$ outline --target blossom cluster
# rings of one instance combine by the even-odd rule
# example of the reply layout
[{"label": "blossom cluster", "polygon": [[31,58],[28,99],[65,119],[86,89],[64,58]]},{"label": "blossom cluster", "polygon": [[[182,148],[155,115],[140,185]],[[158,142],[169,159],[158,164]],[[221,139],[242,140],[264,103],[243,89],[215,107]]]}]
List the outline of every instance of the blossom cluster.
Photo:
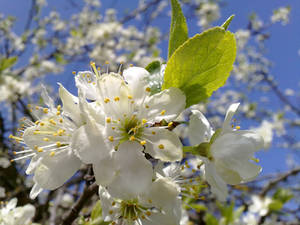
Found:
[{"label": "blossom cluster", "polygon": [[[186,97],[180,89],[172,87],[153,94],[149,82],[149,72],[143,68],[137,67],[130,67],[119,73],[107,72],[103,73],[91,62],[91,71],[74,72],[76,85],[78,90],[78,96],[74,96],[60,84],[59,93],[62,104],[55,106],[54,102],[44,89],[42,96],[47,107],[33,106],[29,105],[29,109],[37,121],[31,121],[25,118],[21,121],[20,135],[9,137],[23,145],[22,150],[14,152],[17,160],[32,158],[25,173],[33,175],[34,185],[30,194],[31,198],[35,198],[43,189],[53,190],[64,184],[84,164],[91,164],[94,172],[96,182],[99,186],[99,193],[102,206],[104,220],[116,224],[123,220],[125,224],[180,224],[182,217],[182,201],[186,195],[197,199],[201,197],[200,187],[207,182],[211,190],[220,201],[225,201],[227,196],[227,184],[235,185],[252,180],[258,175],[262,168],[255,163],[254,153],[263,147],[263,142],[260,136],[252,131],[242,130],[238,127],[231,124],[234,115],[238,108],[239,104],[232,104],[227,111],[222,127],[214,131],[205,117],[199,110],[191,110],[188,129],[188,138],[191,146],[184,147],[180,139],[173,130],[179,124],[176,120],[185,109]],[[188,158],[196,157],[198,164],[193,170],[184,158],[183,149],[187,149]]]}]

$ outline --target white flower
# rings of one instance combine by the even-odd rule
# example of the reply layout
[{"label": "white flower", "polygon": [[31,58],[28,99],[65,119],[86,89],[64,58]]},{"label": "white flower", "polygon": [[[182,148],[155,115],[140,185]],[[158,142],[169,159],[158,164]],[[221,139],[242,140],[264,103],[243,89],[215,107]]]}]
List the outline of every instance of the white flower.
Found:
[{"label": "white flower", "polygon": [[271,19],[272,23],[281,22],[283,26],[284,25],[285,25],[289,23],[289,16],[291,8],[289,7],[281,7],[279,8],[273,12],[273,16],[272,14]]},{"label": "white flower", "polygon": [[264,149],[268,149],[270,146],[272,142],[273,138],[273,124],[265,120],[263,120],[262,124],[258,127],[250,129],[263,137],[264,142]]},{"label": "white flower", "polygon": [[4,168],[8,168],[11,164],[9,160],[7,158],[3,157],[1,157],[0,160],[0,167]]},{"label": "white flower", "polygon": [[198,25],[204,28],[208,28],[212,22],[220,18],[220,12],[219,5],[213,2],[206,2],[202,4],[198,11],[200,18],[200,22],[199,20]]},{"label": "white flower", "polygon": [[[261,167],[248,161],[251,160],[258,161],[253,158],[254,153],[263,147],[263,142],[261,137],[252,131],[245,130],[241,131],[239,126],[234,128],[231,124],[231,120],[239,105],[239,103],[230,106],[227,112],[222,128],[213,133],[212,129],[209,123],[200,111],[191,111],[193,113],[189,127],[190,131],[190,140],[192,145],[199,144],[204,143],[198,147],[200,155],[205,167],[205,178],[210,185],[212,191],[221,201],[225,201],[227,194],[227,188],[226,183],[233,185],[253,180],[259,173],[261,171]],[[197,134],[198,136],[198,143],[197,142]]]},{"label": "white flower", "polygon": [[83,123],[75,97],[68,92],[61,85],[59,92],[63,104],[63,108],[59,105],[55,108],[53,101],[48,95],[45,90],[42,94],[44,101],[48,108],[37,107],[39,106],[29,108],[38,120],[34,123],[25,119],[22,121],[23,125],[26,129],[21,131],[20,137],[12,136],[9,137],[25,145],[22,151],[14,152],[15,155],[23,155],[15,159],[15,161],[31,157],[30,163],[26,171],[27,174],[34,174],[33,179],[35,184],[32,189],[30,195],[31,198],[35,198],[43,189],[54,189],[60,186],[68,179],[79,169],[81,162],[73,153],[71,147],[72,133]]},{"label": "white flower", "polygon": [[[118,74],[112,73],[100,76],[95,69],[96,74],[89,72],[85,72],[79,73],[76,77],[76,83],[80,93],[84,93],[87,98],[95,101],[91,103],[82,98],[82,109],[88,118],[87,124],[83,126],[75,132],[73,146],[80,158],[86,163],[92,163],[94,168],[97,182],[102,185],[107,185],[112,182],[118,182],[113,188],[121,187],[128,185],[127,189],[131,195],[135,189],[140,188],[139,192],[151,181],[152,171],[150,162],[145,159],[144,152],[149,154],[153,157],[165,161],[174,161],[181,160],[182,156],[182,145],[176,134],[162,127],[153,126],[164,120],[169,122],[176,118],[180,112],[184,109],[185,103],[185,97],[179,89],[173,88],[165,90],[157,94],[151,96],[149,88],[145,79],[149,75],[147,71],[142,68],[133,67],[124,71],[123,77]],[[135,182],[132,180],[135,180],[140,183],[134,187]],[[126,181],[125,176],[131,177]],[[120,190],[112,193],[120,192],[125,193]],[[120,175],[124,172],[124,176]]]},{"label": "white flower", "polygon": [[1,208],[0,209],[0,225],[28,225],[32,224],[31,221],[34,216],[35,212],[35,207],[29,204],[21,207],[16,207],[17,203],[17,199],[15,198],[9,201],[5,207]]},{"label": "white flower", "polygon": [[252,203],[249,208],[249,211],[253,213],[258,213],[260,217],[261,216],[265,216],[268,212],[269,210],[269,206],[272,201],[272,199],[268,197],[261,198],[263,197],[259,197],[261,196],[254,195],[252,196],[251,197]]},{"label": "white flower", "polygon": [[113,198],[110,194],[104,187],[100,186],[99,191],[104,221],[112,221],[112,224],[118,224],[120,221],[122,224],[145,225],[154,225],[158,224],[165,225],[179,225],[181,217],[181,202],[178,197],[179,193],[177,185],[170,180],[171,179],[161,177],[155,180],[150,186],[149,191],[135,196],[131,199],[123,200],[117,198]]}]

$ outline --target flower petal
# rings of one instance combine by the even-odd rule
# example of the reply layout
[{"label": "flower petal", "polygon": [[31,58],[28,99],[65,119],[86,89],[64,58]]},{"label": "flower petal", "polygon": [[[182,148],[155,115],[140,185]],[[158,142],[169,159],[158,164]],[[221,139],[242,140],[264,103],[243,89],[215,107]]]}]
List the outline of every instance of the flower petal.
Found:
[{"label": "flower petal", "polygon": [[189,125],[188,130],[188,134],[189,140],[191,145],[197,145],[203,142],[208,142],[212,136],[214,132],[208,121],[205,117],[200,111],[196,110],[192,110],[192,114],[190,117]]},{"label": "flower petal", "polygon": [[150,97],[145,101],[145,105],[148,109],[145,113],[145,118],[151,119],[151,120],[155,122],[159,122],[162,120],[170,121],[174,119],[184,110],[186,103],[186,98],[182,91],[180,89],[173,87],[169,88],[171,89],[167,89]]},{"label": "flower petal", "polygon": [[44,156],[40,163],[37,167],[35,171],[34,177],[34,181],[42,188],[52,190],[61,186],[79,169],[81,165],[81,161],[73,154],[71,150],[65,150],[57,153],[53,156],[47,155]]},{"label": "flower petal", "polygon": [[232,119],[238,108],[240,104],[241,103],[233,103],[235,104],[231,104],[228,109],[226,113],[226,114],[222,128],[222,131],[223,133],[228,131],[232,131],[232,128],[230,124]]},{"label": "flower petal", "polygon": [[148,71],[143,68],[139,67],[128,67],[130,68],[124,70],[123,75],[125,79],[128,84],[128,86],[131,90],[133,97],[138,105],[144,98],[150,94],[150,92],[146,90],[148,84],[146,80],[146,78],[150,75]]},{"label": "flower petal", "polygon": [[98,161],[93,164],[93,168],[95,176],[96,182],[97,184],[105,186],[109,185],[113,180],[115,177],[117,170],[115,167],[113,158],[110,156],[107,157],[102,159]]},{"label": "flower petal", "polygon": [[159,159],[163,161],[169,161],[173,162],[174,161],[178,161],[182,159],[182,144],[180,140],[176,134],[166,129],[158,128],[146,128],[144,132],[144,138],[145,138],[147,142],[145,150],[145,152],[149,153],[153,158]]},{"label": "flower petal", "polygon": [[42,188],[36,183],[35,183],[30,192],[30,197],[31,199],[35,199],[43,190],[43,188]]},{"label": "flower petal", "polygon": [[88,124],[82,126],[76,130],[72,137],[71,146],[71,147],[75,153],[83,162],[88,164],[91,163],[96,163],[106,157],[109,156],[110,149],[107,147],[104,141],[101,129],[101,126],[98,126],[95,124],[86,123]]},{"label": "flower petal", "polygon": [[144,148],[139,144],[135,142],[123,142],[119,147],[117,152],[116,150],[114,157],[116,163],[115,164],[117,168],[115,179],[113,181],[108,187],[109,193],[114,197],[124,199],[129,199],[136,198],[139,194],[143,193],[151,186],[153,170],[152,169],[152,164],[147,160],[142,152]]},{"label": "flower petal", "polygon": [[78,73],[75,77],[75,81],[77,88],[84,92],[87,99],[92,100],[96,100],[97,98],[97,92],[96,87],[97,79],[95,74],[90,71],[80,71],[82,72],[78,72]]}]

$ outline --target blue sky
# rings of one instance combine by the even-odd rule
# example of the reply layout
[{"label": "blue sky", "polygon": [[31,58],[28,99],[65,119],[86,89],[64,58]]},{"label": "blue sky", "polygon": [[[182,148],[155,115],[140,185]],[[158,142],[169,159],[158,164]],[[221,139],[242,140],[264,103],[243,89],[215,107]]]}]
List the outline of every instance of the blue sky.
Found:
[{"label": "blue sky", "polygon": [[[227,4],[222,9],[222,18],[214,25],[220,25],[230,15],[235,14],[236,16],[230,26],[230,30],[234,32],[238,29],[247,27],[248,16],[255,11],[262,20],[267,21],[272,14],[273,10],[281,6],[291,6],[292,10],[289,24],[285,26],[278,24],[273,25],[269,30],[271,34],[271,38],[266,43],[267,50],[266,55],[273,63],[272,74],[279,83],[281,89],[291,88],[299,91],[300,74],[300,58],[298,54],[298,49],[300,49],[300,27],[298,22],[300,21],[300,1],[290,0],[226,0]],[[17,17],[17,23],[15,29],[17,33],[22,32],[26,19],[31,0],[0,0],[0,12],[6,15],[12,15]],[[286,154],[285,150],[275,148],[259,154],[262,159],[261,164],[264,168],[264,173],[272,172],[286,169],[285,162],[283,158]],[[138,0],[117,1],[113,0],[102,1],[101,11],[111,7],[115,7],[122,11],[117,15],[122,16],[121,12],[130,11],[136,7]],[[58,0],[52,0],[48,2],[48,7],[42,12],[46,14],[52,9],[56,9],[61,13],[63,17],[68,17],[73,10],[66,1]],[[197,21],[193,21],[189,20],[190,37],[200,30],[196,25]],[[65,83],[71,76],[54,76],[49,81],[54,83],[59,82]],[[169,20],[165,17],[162,21],[163,30],[169,30]],[[162,43],[162,56],[166,57],[167,49],[167,43]],[[67,67],[65,72],[70,74],[73,68]],[[75,2],[82,2],[78,0],[72,0]],[[277,99],[274,97],[275,105]]]}]

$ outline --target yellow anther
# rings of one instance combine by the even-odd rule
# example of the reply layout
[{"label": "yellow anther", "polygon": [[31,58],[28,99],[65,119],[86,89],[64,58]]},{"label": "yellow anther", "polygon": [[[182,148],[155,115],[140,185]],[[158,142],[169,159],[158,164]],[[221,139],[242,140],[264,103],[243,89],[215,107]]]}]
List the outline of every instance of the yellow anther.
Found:
[{"label": "yellow anther", "polygon": [[114,98],[114,101],[119,101],[120,99],[118,96]]},{"label": "yellow anther", "polygon": [[145,108],[148,108],[146,109],[150,108],[149,105],[145,105]]},{"label": "yellow anther", "polygon": [[145,90],[148,92],[151,92],[151,88],[149,87],[148,86]]},{"label": "yellow anther", "polygon": [[35,109],[38,110],[41,108],[39,106],[35,106]]},{"label": "yellow anther", "polygon": [[57,133],[58,133],[59,136],[62,136],[65,132],[65,130],[61,129],[59,129]]},{"label": "yellow anther", "polygon": [[57,108],[58,111],[62,110],[61,109],[61,105],[58,105]]},{"label": "yellow anther", "polygon": [[112,203],[112,205],[113,207],[116,203],[114,200]]},{"label": "yellow anther", "polygon": [[128,139],[131,141],[135,141],[135,137],[133,136],[132,136]]},{"label": "yellow anther", "polygon": [[146,215],[149,216],[151,216],[151,212],[150,211],[146,211]]},{"label": "yellow anther", "polygon": [[106,120],[107,123],[111,123],[111,118],[109,117],[107,117]]},{"label": "yellow anther", "polygon": [[72,74],[75,75],[76,75],[76,71],[72,71]]},{"label": "yellow anther", "polygon": [[34,145],[34,150],[38,150],[38,146],[36,145]]},{"label": "yellow anther", "polygon": [[13,151],[13,154],[16,155],[18,153],[15,151]]},{"label": "yellow anther", "polygon": [[61,147],[61,142],[57,141],[59,142],[56,142],[56,145],[58,148]]},{"label": "yellow anther", "polygon": [[55,123],[54,119],[50,119],[49,122],[54,125],[56,125],[56,121]]},{"label": "yellow anther", "polygon": [[90,81],[89,79],[88,83],[92,83],[91,79]]},{"label": "yellow anther", "polygon": [[40,122],[39,124],[40,126],[44,126],[46,124],[44,122]]},{"label": "yellow anther", "polygon": [[108,139],[109,141],[113,142],[114,141],[114,137],[113,136],[109,136]]},{"label": "yellow anther", "polygon": [[141,215],[142,220],[143,219],[145,219],[147,218],[143,215]]},{"label": "yellow anther", "polygon": [[117,128],[113,127],[112,126],[112,130],[115,130]]},{"label": "yellow anther", "polygon": [[57,110],[56,115],[60,115],[61,113],[62,112],[58,111]]},{"label": "yellow anther", "polygon": [[10,133],[9,138],[12,139],[13,137],[12,133],[11,135]]},{"label": "yellow anther", "polygon": [[128,99],[132,99],[134,98],[130,95],[128,95]]},{"label": "yellow anther", "polygon": [[172,127],[173,123],[174,122],[169,122],[168,125],[168,127]]},{"label": "yellow anther", "polygon": [[154,131],[152,131],[152,134],[155,135],[157,133]]},{"label": "yellow anther", "polygon": [[48,113],[49,109],[47,108],[43,108],[43,111],[46,115]]},{"label": "yellow anther", "polygon": [[96,82],[92,82],[93,85],[96,85]]},{"label": "yellow anther", "polygon": [[147,142],[144,140],[139,143],[142,145],[146,145]]},{"label": "yellow anther", "polygon": [[152,201],[151,198],[150,200],[149,198],[148,201],[151,205]]},{"label": "yellow anther", "polygon": [[41,122],[37,120],[35,123],[37,125]]},{"label": "yellow anther", "polygon": [[165,115],[166,111],[167,110],[162,110],[160,114],[163,115]]},{"label": "yellow anther", "polygon": [[163,144],[159,144],[161,145],[158,145],[159,149],[164,149],[164,145]]},{"label": "yellow anther", "polygon": [[133,101],[132,99],[131,104],[134,104],[134,100]]},{"label": "yellow anther", "polygon": [[257,163],[259,163],[259,159],[257,158],[252,157],[251,160],[252,160]]},{"label": "yellow anther", "polygon": [[105,61],[105,64],[109,64],[109,61]]},{"label": "yellow anther", "polygon": [[148,122],[147,121],[146,119],[142,119],[142,123],[143,125]]},{"label": "yellow anther", "polygon": [[55,152],[53,150],[50,154],[51,157],[55,156]]},{"label": "yellow anther", "polygon": [[234,128],[234,124],[232,124],[231,127]]},{"label": "yellow anther", "polygon": [[110,102],[110,99],[109,98],[105,98],[104,101],[106,103]]},{"label": "yellow anther", "polygon": [[109,214],[113,214],[113,210],[109,210]]},{"label": "yellow anther", "polygon": [[44,141],[49,141],[49,138],[43,138]]},{"label": "yellow anther", "polygon": [[38,146],[37,151],[41,153],[42,151],[43,153],[43,148],[39,147]]},{"label": "yellow anther", "polygon": [[239,126],[234,127],[238,130],[242,127]]},{"label": "yellow anther", "polygon": [[60,123],[63,123],[63,119],[61,117],[59,120]]}]

